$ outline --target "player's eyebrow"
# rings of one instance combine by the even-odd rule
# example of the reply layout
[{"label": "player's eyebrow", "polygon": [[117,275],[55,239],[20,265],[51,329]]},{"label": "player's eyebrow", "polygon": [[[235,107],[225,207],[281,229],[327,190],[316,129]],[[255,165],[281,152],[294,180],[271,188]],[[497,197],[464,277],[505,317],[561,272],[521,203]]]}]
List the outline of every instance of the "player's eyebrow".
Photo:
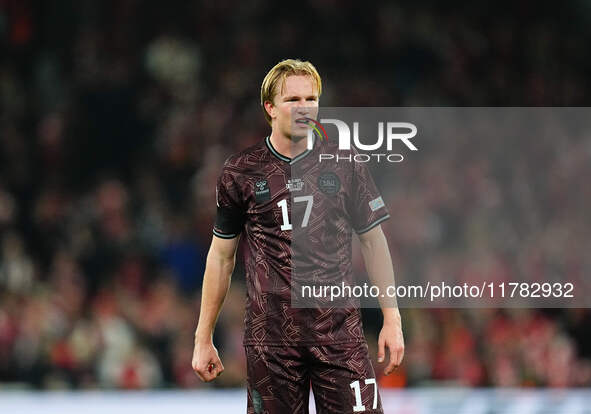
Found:
[{"label": "player's eyebrow", "polygon": [[[293,99],[299,99],[300,97],[301,96],[294,95],[292,96],[287,96],[283,98],[285,102]],[[305,98],[307,99],[318,99],[318,96],[316,95],[310,95]]]}]

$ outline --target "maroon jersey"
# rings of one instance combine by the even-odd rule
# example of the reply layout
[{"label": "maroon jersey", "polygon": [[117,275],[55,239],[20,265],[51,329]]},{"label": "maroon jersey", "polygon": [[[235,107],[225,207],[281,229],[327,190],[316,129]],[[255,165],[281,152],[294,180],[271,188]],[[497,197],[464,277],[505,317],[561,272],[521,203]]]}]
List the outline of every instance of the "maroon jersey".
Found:
[{"label": "maroon jersey", "polygon": [[[346,282],[352,284],[352,234],[366,232],[390,216],[364,163],[343,160],[352,152],[339,151],[334,143],[316,140],[313,148],[291,159],[276,152],[268,136],[264,141],[228,158],[225,163],[217,184],[216,193],[218,212],[213,232],[216,237],[233,238],[242,233],[246,241],[245,263],[247,294],[244,345],[317,345],[364,341],[360,310],[356,307],[320,307],[300,308],[292,306],[292,288],[294,281],[326,284]],[[319,153],[339,154],[341,161],[319,161]]]}]

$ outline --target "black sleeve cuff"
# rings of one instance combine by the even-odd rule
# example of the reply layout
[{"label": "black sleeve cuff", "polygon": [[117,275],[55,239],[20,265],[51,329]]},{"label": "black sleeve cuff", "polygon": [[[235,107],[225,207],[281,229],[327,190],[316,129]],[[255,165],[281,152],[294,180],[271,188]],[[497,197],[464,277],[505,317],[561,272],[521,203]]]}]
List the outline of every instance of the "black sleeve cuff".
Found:
[{"label": "black sleeve cuff", "polygon": [[239,233],[233,234],[228,234],[222,233],[218,231],[214,228],[213,230],[213,234],[217,237],[225,239],[231,239],[236,237],[240,234]]},{"label": "black sleeve cuff", "polygon": [[213,231],[216,236],[224,238],[232,238],[237,236],[242,230],[244,223],[244,213],[239,209],[228,207],[218,207],[214,229]]},{"label": "black sleeve cuff", "polygon": [[387,214],[386,215],[379,218],[375,220],[366,226],[360,229],[355,229],[355,230],[357,234],[361,234],[365,233],[375,227],[379,224],[391,217],[389,216],[391,215]]}]

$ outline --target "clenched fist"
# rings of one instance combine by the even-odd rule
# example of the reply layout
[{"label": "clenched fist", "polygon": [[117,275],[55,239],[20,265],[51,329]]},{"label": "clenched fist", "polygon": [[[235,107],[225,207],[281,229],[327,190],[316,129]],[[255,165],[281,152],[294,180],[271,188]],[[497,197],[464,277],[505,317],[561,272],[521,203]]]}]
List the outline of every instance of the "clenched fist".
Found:
[{"label": "clenched fist", "polygon": [[192,361],[192,368],[203,382],[210,382],[218,376],[224,371],[224,367],[219,357],[218,352],[212,342],[200,343],[196,341]]}]

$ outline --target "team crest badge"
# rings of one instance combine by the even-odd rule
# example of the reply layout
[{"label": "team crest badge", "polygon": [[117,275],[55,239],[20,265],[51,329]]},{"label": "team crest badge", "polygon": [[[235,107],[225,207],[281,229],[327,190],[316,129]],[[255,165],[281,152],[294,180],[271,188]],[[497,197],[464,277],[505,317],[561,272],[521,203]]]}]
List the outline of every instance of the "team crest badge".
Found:
[{"label": "team crest badge", "polygon": [[317,184],[320,191],[327,195],[336,195],[340,189],[341,184],[338,175],[333,172],[323,172],[318,178]]}]

